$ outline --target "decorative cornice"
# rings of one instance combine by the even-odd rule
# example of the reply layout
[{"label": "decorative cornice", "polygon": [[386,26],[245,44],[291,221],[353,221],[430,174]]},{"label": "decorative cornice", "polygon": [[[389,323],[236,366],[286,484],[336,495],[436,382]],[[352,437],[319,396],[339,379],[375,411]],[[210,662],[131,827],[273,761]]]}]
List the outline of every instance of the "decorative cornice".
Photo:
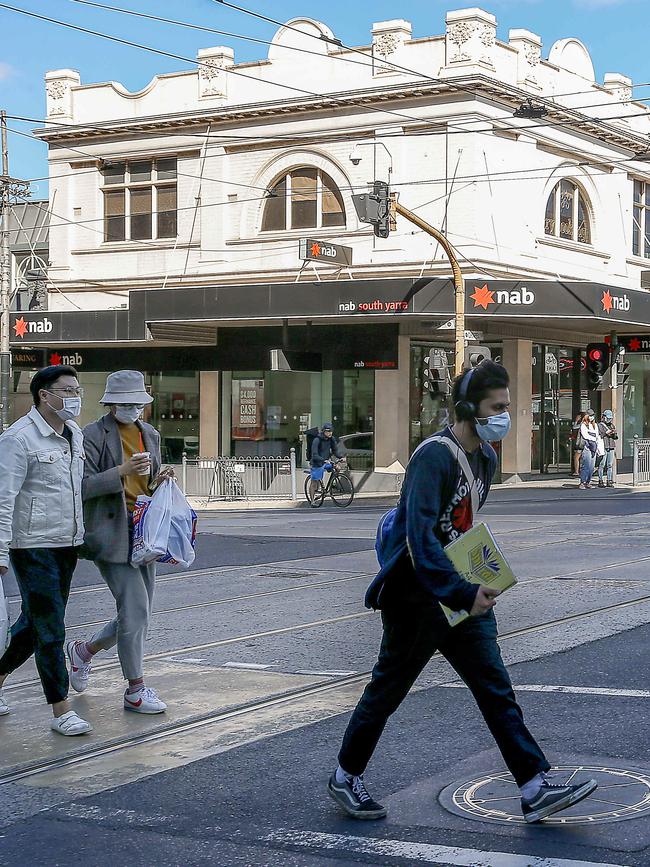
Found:
[{"label": "decorative cornice", "polygon": [[[403,106],[404,98],[415,100],[448,94],[462,95],[499,102],[505,108],[516,108],[530,95],[527,91],[512,85],[480,75],[475,75],[436,82],[408,82],[306,98],[277,100],[249,105],[229,106],[141,118],[124,118],[90,124],[66,124],[58,128],[48,127],[36,129],[33,135],[47,142],[79,141],[91,139],[128,138],[137,133],[164,131],[168,134],[172,130],[181,135],[190,128],[203,127],[208,121],[213,127],[213,135],[218,134],[218,125],[280,115],[286,119],[290,115],[349,107],[353,105],[367,106],[386,103],[396,99]],[[548,112],[543,123],[561,122],[565,129],[590,134],[599,140],[615,146],[635,151],[647,148],[647,137],[590,117],[576,110],[544,101]],[[414,119],[414,124],[421,124],[424,119]],[[403,125],[408,129],[408,120]]]}]

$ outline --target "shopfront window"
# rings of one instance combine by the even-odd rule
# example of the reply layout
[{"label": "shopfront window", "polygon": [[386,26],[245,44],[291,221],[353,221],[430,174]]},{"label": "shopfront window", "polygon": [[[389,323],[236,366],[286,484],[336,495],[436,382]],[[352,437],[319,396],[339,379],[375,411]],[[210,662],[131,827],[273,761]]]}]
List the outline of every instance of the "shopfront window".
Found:
[{"label": "shopfront window", "polygon": [[645,438],[650,437],[650,414],[647,409],[650,405],[650,356],[646,354],[634,353],[627,353],[624,360],[629,363],[629,379],[622,391],[623,416],[622,433],[622,457],[631,457],[633,453],[633,441],[635,437]]},{"label": "shopfront window", "polygon": [[595,394],[591,397],[586,387],[585,362],[584,350],[576,348],[544,345],[534,345],[532,360],[533,368],[531,468],[542,472],[565,472],[571,468],[573,423],[578,413],[596,406],[598,399]]},{"label": "shopfront window", "polygon": [[374,465],[374,372],[365,370],[342,370],[317,372],[283,371],[235,371],[223,374],[222,393],[222,413],[225,420],[222,438],[226,452],[235,456],[287,456],[291,447],[295,448],[299,464],[306,462],[305,433],[311,429],[331,420],[336,436],[341,437],[349,452],[349,464],[353,470],[373,469]]},{"label": "shopfront window", "polygon": [[200,403],[199,382],[199,373],[194,371],[162,372],[146,375],[146,381],[154,400],[145,417],[161,434],[161,450],[163,463],[181,464],[183,452],[190,458],[198,456],[200,423],[199,412]]}]

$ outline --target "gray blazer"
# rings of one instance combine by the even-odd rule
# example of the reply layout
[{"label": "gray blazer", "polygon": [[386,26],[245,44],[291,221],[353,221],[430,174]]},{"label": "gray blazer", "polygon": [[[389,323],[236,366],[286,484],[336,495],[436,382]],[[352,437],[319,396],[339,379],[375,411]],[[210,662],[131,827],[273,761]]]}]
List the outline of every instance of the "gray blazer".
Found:
[{"label": "gray blazer", "polygon": [[[118,468],[124,459],[118,424],[111,412],[84,428],[84,448],[86,456],[82,489],[84,512],[85,534],[82,555],[88,559],[105,561],[111,563],[128,563],[130,554],[127,506],[122,481]],[[139,421],[138,425],[142,434],[145,450],[150,452],[152,465],[151,478],[155,478],[161,470],[160,434],[150,425]]]}]

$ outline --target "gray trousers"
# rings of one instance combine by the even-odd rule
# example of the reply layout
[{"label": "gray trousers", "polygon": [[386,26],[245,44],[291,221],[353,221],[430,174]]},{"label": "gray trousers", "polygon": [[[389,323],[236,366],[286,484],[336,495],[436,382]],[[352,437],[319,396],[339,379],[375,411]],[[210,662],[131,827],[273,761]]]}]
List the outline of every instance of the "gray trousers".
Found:
[{"label": "gray trousers", "polygon": [[108,650],[117,644],[117,650],[124,678],[130,680],[137,680],[143,676],[143,663],[144,649],[153,603],[156,568],[154,563],[141,566],[101,561],[94,561],[117,603],[117,616],[94,635],[89,641],[102,649]]}]

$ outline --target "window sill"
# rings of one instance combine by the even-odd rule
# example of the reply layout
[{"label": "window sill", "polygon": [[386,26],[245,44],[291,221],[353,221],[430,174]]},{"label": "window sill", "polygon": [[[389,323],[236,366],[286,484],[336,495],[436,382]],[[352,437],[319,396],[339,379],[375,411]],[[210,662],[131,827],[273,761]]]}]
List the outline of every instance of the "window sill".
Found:
[{"label": "window sill", "polygon": [[646,269],[650,269],[650,257],[646,257],[640,256],[634,254],[625,259],[628,264]]},{"label": "window sill", "polygon": [[374,234],[372,229],[348,230],[344,227],[332,227],[328,228],[277,231],[260,233],[254,236],[245,238],[232,238],[225,241],[227,246],[248,245],[255,243],[274,243],[280,241],[294,240],[298,241],[303,238],[310,238],[327,240],[336,239],[333,243],[338,243],[340,238],[344,240],[354,237],[362,237]]},{"label": "window sill", "polygon": [[78,249],[70,251],[74,255],[85,255],[102,253],[142,251],[148,248],[157,250],[168,249],[179,249],[196,248],[200,248],[200,241],[195,241],[190,244],[186,242],[178,242],[174,239],[153,239],[155,240],[138,241],[102,242],[98,248]]},{"label": "window sill", "polygon": [[540,244],[593,256],[602,260],[607,261],[611,260],[611,255],[597,250],[591,245],[559,238],[552,236],[545,236],[536,238],[536,245]]}]

